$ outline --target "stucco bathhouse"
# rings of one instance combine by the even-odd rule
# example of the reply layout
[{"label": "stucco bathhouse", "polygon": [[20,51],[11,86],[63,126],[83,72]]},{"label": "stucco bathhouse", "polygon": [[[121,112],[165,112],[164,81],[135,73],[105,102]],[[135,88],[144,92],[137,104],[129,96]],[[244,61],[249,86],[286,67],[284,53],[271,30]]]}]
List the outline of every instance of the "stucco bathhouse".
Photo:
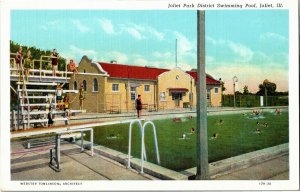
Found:
[{"label": "stucco bathhouse", "polygon": [[[135,100],[139,94],[142,96],[143,109],[147,110],[159,110],[181,108],[196,107],[196,93],[197,71],[184,71],[178,67],[171,69],[166,69],[143,66],[137,66],[118,64],[114,62],[110,63],[100,62],[93,62],[85,56],[80,61],[78,68],[79,74],[71,78],[70,83],[70,89],[79,89],[81,83],[84,83],[85,97],[83,108],[88,112],[125,112],[135,110]],[[222,91],[220,82],[209,75],[206,76],[207,90],[207,102],[209,106],[221,106],[221,99]],[[72,109],[79,109],[78,94],[70,94],[70,101],[75,101],[70,104]]]}]

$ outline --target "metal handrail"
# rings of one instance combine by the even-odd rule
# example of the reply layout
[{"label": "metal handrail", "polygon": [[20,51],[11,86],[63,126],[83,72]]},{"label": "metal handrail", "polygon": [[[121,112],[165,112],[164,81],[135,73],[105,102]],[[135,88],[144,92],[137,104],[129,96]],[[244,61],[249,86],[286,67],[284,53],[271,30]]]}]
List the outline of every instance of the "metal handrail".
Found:
[{"label": "metal handrail", "polygon": [[[142,139],[141,133],[142,134],[143,131],[141,130],[143,129],[141,120],[137,119],[135,120],[134,120],[130,122],[129,131],[129,136],[128,151],[128,162],[127,167],[130,168],[130,164],[131,150],[131,138],[132,128],[133,124],[137,123],[140,130],[140,135]],[[143,158],[143,154],[141,154],[142,159]],[[143,146],[143,144],[141,141],[141,145]]]},{"label": "metal handrail", "polygon": [[[53,56],[41,55],[40,59],[33,59],[32,62],[32,67],[31,69],[35,70],[35,63],[39,63],[39,69],[38,67],[39,73],[40,79],[42,76],[42,74],[44,71],[42,67],[43,62],[50,63],[51,63],[50,58],[53,58]],[[67,64],[65,64],[65,70],[57,72],[62,75],[61,76],[61,77],[65,77],[66,80],[68,77],[68,73],[69,75],[67,68]],[[16,66],[16,62],[14,57],[12,57],[9,59],[14,62],[12,63],[13,65],[13,70]],[[18,54],[15,53],[10,53],[11,56],[14,56]]]},{"label": "metal handrail", "polygon": [[[155,151],[157,159],[157,163],[160,164],[160,159],[158,147],[157,137],[156,132],[156,128],[153,122],[152,121],[148,121],[143,125],[142,132],[143,130],[142,135],[142,144],[143,142],[142,148],[142,152],[140,153],[146,153],[145,149],[144,140],[145,130],[148,124],[152,125],[152,128],[154,137]],[[141,173],[143,173],[144,160],[142,157],[141,162]]]},{"label": "metal handrail", "polygon": [[138,123],[139,129],[140,127],[141,143],[141,173],[143,173],[144,160],[146,160],[147,161],[145,144],[144,141],[145,130],[148,124],[152,125],[152,126],[154,137],[155,151],[157,159],[157,163],[160,164],[160,160],[158,146],[156,130],[156,128],[153,122],[151,121],[147,121],[142,127],[142,123],[140,119],[136,119],[136,120],[131,121],[129,128],[129,134],[128,153],[128,161],[127,168],[130,168],[131,149],[131,138],[132,128],[133,124]]}]

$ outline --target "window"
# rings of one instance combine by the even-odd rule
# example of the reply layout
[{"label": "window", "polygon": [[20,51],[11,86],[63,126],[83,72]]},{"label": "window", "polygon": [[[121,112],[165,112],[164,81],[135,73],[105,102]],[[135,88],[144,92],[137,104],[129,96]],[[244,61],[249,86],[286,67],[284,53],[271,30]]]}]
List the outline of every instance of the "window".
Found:
[{"label": "window", "polygon": [[130,97],[131,101],[134,101],[136,98],[136,87],[130,87]]},{"label": "window", "polygon": [[216,86],[214,89],[215,94],[218,94],[218,88]]},{"label": "window", "polygon": [[77,90],[78,86],[77,88],[77,83],[78,82],[74,81],[74,88],[73,86],[74,90]]},{"label": "window", "polygon": [[137,91],[136,90],[136,87],[130,87],[130,91],[133,92]]},{"label": "window", "polygon": [[130,97],[131,97],[131,101],[134,101],[136,98],[136,93],[135,92],[133,93],[132,91]]},{"label": "window", "polygon": [[83,80],[84,91],[86,92],[87,90],[87,85],[86,80]]},{"label": "window", "polygon": [[210,100],[210,89],[207,89],[207,100]]},{"label": "window", "polygon": [[119,84],[112,84],[112,91],[114,92],[118,92],[119,90]]},{"label": "window", "polygon": [[150,92],[150,85],[144,85],[144,91],[146,92]]},{"label": "window", "polygon": [[98,83],[96,77],[94,80],[94,85],[93,90],[94,92],[98,92]]}]

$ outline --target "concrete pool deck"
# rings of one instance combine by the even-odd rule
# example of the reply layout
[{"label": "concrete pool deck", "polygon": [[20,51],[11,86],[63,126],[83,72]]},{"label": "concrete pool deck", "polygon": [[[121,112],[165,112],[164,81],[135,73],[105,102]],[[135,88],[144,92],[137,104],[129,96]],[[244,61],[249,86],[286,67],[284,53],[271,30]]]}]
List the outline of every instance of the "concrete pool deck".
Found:
[{"label": "concrete pool deck", "polygon": [[[61,164],[60,162],[61,172],[56,172],[48,166],[49,160],[49,149],[45,148],[28,153],[22,153],[11,155],[11,180],[20,181],[29,180],[151,180],[156,179],[150,176],[140,174],[134,170],[128,169],[116,162],[97,154],[90,156],[89,152],[81,152],[79,146],[72,144],[62,144],[61,155]],[[19,147],[19,143],[13,143],[11,148],[15,148]]]}]

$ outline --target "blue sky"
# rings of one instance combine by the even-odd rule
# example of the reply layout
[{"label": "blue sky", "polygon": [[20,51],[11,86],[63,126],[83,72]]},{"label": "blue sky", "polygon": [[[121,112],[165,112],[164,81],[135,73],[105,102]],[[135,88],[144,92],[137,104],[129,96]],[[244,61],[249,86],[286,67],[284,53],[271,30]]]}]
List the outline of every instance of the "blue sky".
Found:
[{"label": "blue sky", "polygon": [[[126,64],[154,66],[164,68],[175,68],[175,41],[178,40],[177,52],[178,56],[178,66],[185,70],[189,70],[196,67],[197,28],[196,23],[197,16],[196,11],[170,10],[74,10],[12,10],[11,15],[11,39],[23,45],[34,46],[44,49],[51,49],[56,48],[60,54],[68,59],[72,58],[79,62],[83,54],[96,61],[108,61],[115,60],[119,63]],[[251,92],[257,92],[259,83],[266,79],[277,84],[278,91],[288,91],[288,57],[289,53],[288,46],[289,35],[288,16],[288,10],[206,10],[206,72],[210,74],[217,79],[222,78],[229,93],[232,89],[232,78],[235,74],[239,80],[239,91],[247,84]]]}]

